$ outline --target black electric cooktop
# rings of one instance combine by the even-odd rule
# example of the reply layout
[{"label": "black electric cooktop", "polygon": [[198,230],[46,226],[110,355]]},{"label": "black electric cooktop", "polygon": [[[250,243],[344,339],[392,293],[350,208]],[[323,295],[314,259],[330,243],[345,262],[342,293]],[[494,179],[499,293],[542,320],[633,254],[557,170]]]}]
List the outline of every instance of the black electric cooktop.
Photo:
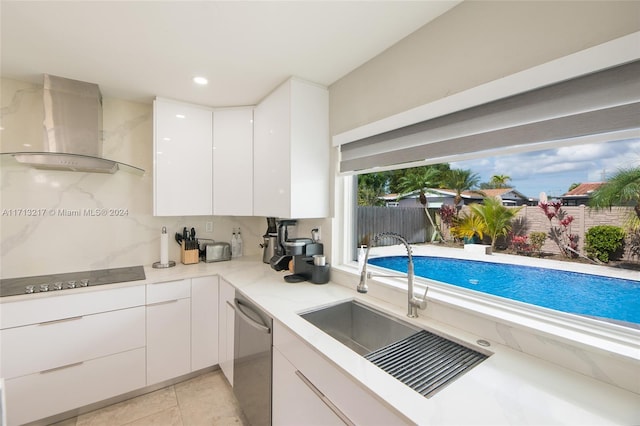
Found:
[{"label": "black electric cooktop", "polygon": [[56,292],[68,289],[132,281],[142,280],[146,279],[143,266],[130,266],[132,267],[111,268],[107,269],[65,273],[36,276],[4,279],[0,279],[0,297],[27,294],[32,294],[44,292]]}]

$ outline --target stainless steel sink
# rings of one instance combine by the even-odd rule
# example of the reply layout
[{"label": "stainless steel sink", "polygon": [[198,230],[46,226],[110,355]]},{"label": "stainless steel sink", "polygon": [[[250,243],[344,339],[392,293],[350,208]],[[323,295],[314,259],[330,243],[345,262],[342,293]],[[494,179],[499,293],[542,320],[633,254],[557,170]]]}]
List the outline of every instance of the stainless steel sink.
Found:
[{"label": "stainless steel sink", "polygon": [[424,396],[430,397],[478,364],[490,356],[448,339],[399,320],[391,316],[352,300],[305,313],[299,315],[326,333]]},{"label": "stainless steel sink", "polygon": [[302,314],[300,316],[362,356],[393,343],[406,338],[417,332],[421,329],[399,321],[392,317],[352,300],[335,305]]}]

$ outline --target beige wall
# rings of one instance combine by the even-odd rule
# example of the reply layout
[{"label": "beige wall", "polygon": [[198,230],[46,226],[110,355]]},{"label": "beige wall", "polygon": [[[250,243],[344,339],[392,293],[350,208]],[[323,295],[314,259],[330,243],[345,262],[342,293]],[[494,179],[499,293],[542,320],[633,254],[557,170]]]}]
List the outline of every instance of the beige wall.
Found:
[{"label": "beige wall", "polygon": [[330,86],[330,115],[331,131],[334,135],[473,87],[640,30],[640,1],[466,1],[460,5],[428,24]]}]

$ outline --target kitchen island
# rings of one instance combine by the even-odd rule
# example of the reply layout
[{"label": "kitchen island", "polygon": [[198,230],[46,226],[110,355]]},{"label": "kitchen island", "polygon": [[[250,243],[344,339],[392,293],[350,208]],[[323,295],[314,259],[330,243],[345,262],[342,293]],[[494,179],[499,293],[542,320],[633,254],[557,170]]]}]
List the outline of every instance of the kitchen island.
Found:
[{"label": "kitchen island", "polygon": [[[406,306],[373,297],[377,293],[361,294],[356,292],[357,277],[336,273],[338,279],[321,286],[308,283],[286,283],[283,279],[284,274],[273,270],[256,258],[242,258],[226,262],[181,265],[167,269],[154,269],[145,266],[146,281],[112,284],[107,287],[117,288],[188,279],[216,275],[222,277],[268,313],[276,321],[276,334],[279,327],[299,339],[342,377],[349,381],[348,385],[357,387],[403,422],[410,424],[598,424],[640,424],[640,395],[605,383],[516,350],[502,344],[451,326],[423,315],[416,319],[405,318]],[[427,399],[414,391],[303,319],[298,313],[352,299],[359,301],[398,318],[462,343],[467,346],[491,352],[491,356],[432,397]],[[4,297],[1,304],[22,300],[51,297],[50,294]],[[98,291],[93,287],[68,290],[64,294]],[[481,339],[489,340],[490,346],[481,348],[476,342]],[[370,407],[364,406],[349,409],[365,411]],[[353,285],[341,285],[334,281],[347,282],[351,281]]]}]

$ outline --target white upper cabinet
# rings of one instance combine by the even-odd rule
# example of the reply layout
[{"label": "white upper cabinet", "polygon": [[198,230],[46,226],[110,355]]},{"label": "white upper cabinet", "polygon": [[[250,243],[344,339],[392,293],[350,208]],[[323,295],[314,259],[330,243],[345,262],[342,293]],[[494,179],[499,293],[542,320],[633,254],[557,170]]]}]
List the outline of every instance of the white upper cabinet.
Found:
[{"label": "white upper cabinet", "polygon": [[213,199],[213,160],[212,156],[213,118],[211,110],[203,107],[160,99],[155,99],[154,104],[154,216],[165,216],[211,215]]},{"label": "white upper cabinet", "polygon": [[329,163],[330,149],[328,115],[328,92],[326,88],[294,78],[292,78],[280,86],[259,104],[254,111],[254,145],[253,212],[255,216],[290,218],[320,218],[329,216]]},{"label": "white upper cabinet", "polygon": [[239,216],[252,216],[253,212],[253,107],[215,110],[213,116],[213,215]]}]

